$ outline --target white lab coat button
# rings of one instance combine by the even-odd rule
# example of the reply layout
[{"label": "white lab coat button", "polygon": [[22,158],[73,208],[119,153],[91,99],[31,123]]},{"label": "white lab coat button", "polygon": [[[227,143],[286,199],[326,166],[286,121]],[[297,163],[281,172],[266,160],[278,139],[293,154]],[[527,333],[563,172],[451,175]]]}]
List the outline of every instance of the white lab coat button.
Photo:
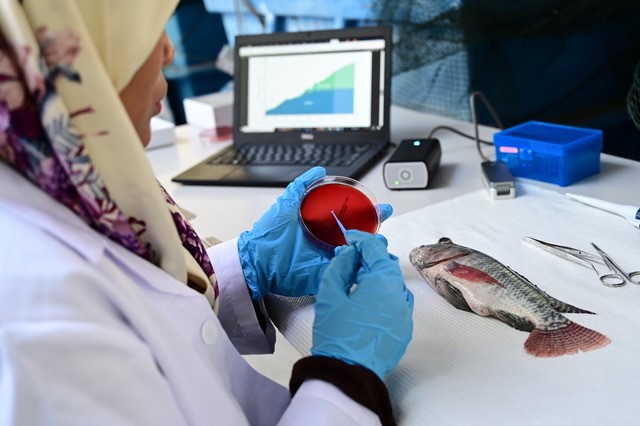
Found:
[{"label": "white lab coat button", "polygon": [[206,344],[211,345],[215,342],[218,333],[217,328],[214,322],[210,320],[208,320],[203,323],[201,330],[202,339]]}]

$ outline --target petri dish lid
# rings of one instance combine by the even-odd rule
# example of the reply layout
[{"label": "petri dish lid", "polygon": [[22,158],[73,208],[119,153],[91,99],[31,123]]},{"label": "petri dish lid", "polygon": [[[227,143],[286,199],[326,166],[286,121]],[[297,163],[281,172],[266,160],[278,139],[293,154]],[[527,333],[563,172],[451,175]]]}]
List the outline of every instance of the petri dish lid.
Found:
[{"label": "petri dish lid", "polygon": [[377,207],[378,202],[374,194],[356,180],[341,176],[327,176],[314,182],[308,187],[303,196],[299,212],[299,221],[306,236],[319,247],[330,252],[337,246],[346,244],[343,234],[337,224],[332,212],[334,212],[346,229],[355,229],[374,234],[378,232],[381,222],[379,211]]}]

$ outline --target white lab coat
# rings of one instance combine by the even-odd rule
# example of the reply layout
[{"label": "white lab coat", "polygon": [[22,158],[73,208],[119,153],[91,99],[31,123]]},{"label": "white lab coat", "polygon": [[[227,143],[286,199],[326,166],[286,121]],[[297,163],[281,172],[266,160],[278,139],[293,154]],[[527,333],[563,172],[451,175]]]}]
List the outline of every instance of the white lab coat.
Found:
[{"label": "white lab coat", "polygon": [[177,281],[168,274],[94,231],[62,205],[55,202],[0,161],[0,424],[122,425],[289,424],[376,424],[379,420],[372,412],[349,399],[332,385],[315,380],[305,382],[292,401],[287,389],[259,374],[249,366],[233,345],[244,351],[261,350],[270,347],[258,324],[241,274],[235,242],[218,246],[211,253],[221,290],[220,317],[216,317],[203,296]]}]

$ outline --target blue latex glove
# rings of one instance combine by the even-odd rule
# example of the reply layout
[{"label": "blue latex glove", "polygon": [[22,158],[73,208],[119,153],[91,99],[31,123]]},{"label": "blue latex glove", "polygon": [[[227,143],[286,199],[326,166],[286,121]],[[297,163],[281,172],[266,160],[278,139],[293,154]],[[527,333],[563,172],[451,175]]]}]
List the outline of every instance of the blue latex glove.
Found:
[{"label": "blue latex glove", "polygon": [[[241,234],[238,241],[238,247],[243,274],[251,292],[252,299],[258,301],[270,293],[288,296],[297,296],[316,294],[323,272],[334,254],[317,247],[306,238],[299,224],[298,213],[302,196],[310,184],[326,175],[325,169],[321,167],[314,167],[301,175],[288,185],[284,192],[265,214],[255,223],[252,229]],[[380,204],[378,208],[383,221],[392,214],[392,207],[388,204]]]},{"label": "blue latex glove", "polygon": [[[350,364],[361,365],[373,371],[382,379],[397,365],[404,353],[412,335],[413,294],[406,288],[397,257],[388,253],[386,239],[351,229],[344,234],[349,245],[336,248],[337,254],[326,270],[316,298],[312,354],[336,358]],[[350,291],[354,282],[358,286]]]}]

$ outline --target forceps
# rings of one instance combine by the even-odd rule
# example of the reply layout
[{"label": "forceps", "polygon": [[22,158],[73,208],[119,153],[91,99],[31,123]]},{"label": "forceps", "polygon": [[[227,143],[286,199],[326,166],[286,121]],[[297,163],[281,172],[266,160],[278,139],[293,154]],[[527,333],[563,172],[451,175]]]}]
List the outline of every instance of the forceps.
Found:
[{"label": "forceps", "polygon": [[[624,285],[628,282],[635,284],[640,284],[640,271],[635,271],[627,273],[603,251],[593,243],[591,243],[598,254],[596,255],[575,248],[549,243],[530,237],[526,237],[522,240],[529,244],[542,249],[555,255],[583,266],[591,268],[599,277],[599,281],[604,285],[610,287],[619,287]],[[595,267],[594,263],[603,265],[610,269],[611,273],[600,274]]]}]

